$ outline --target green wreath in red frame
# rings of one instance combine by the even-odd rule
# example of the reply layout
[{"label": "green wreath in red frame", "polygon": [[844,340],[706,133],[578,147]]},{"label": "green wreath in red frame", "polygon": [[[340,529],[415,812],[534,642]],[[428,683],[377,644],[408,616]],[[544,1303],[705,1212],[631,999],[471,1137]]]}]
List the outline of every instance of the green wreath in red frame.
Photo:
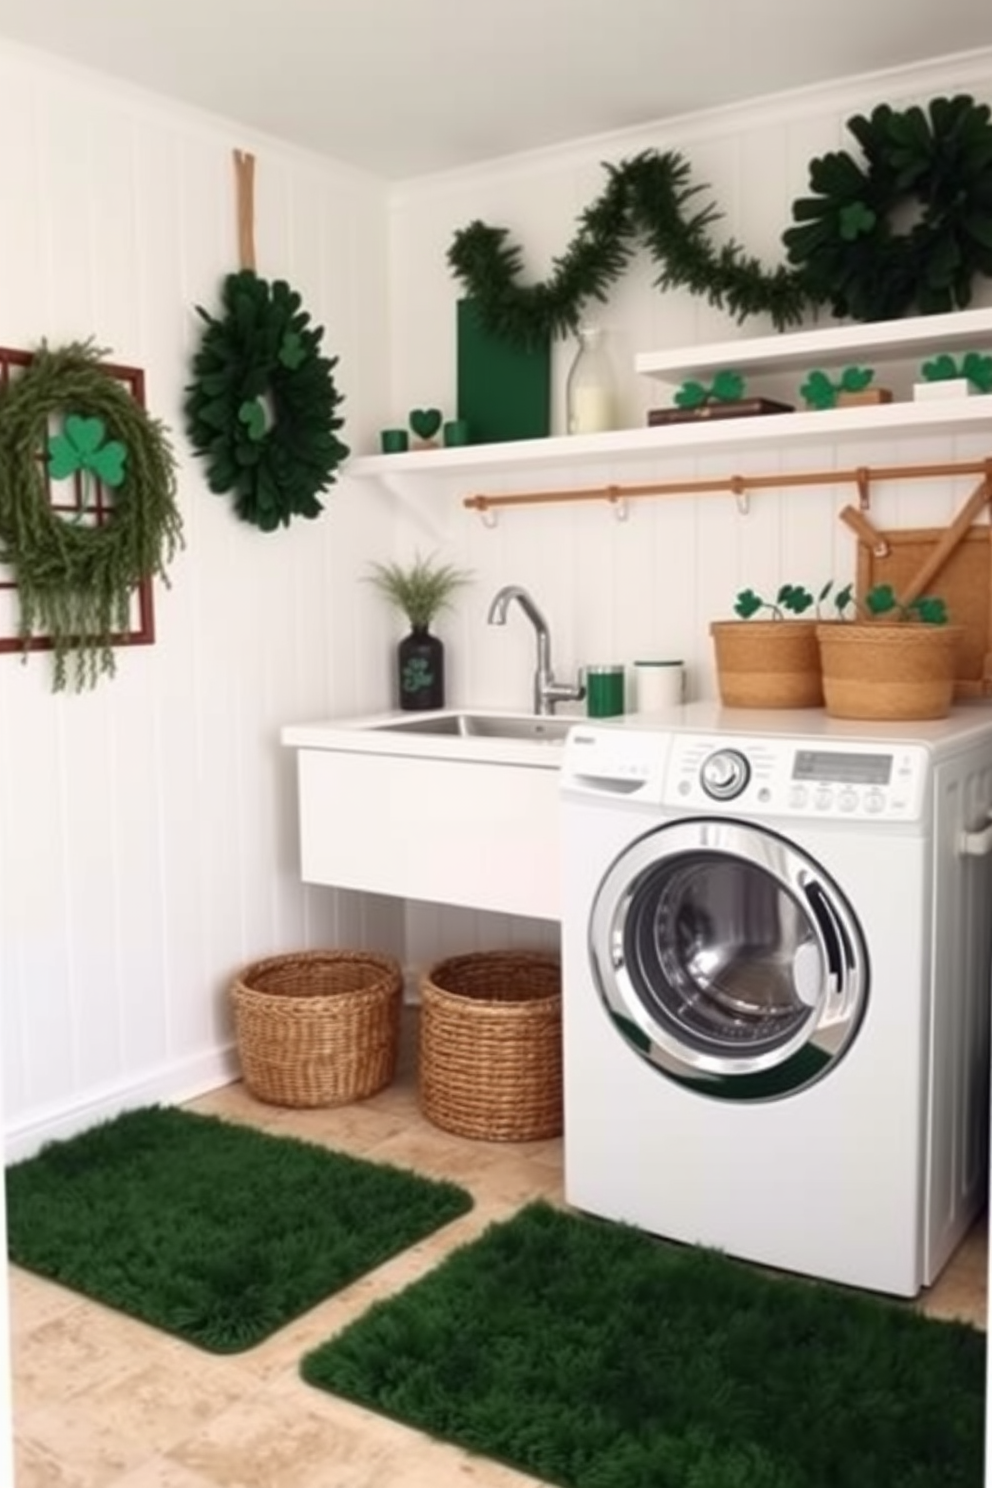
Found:
[{"label": "green wreath in red frame", "polygon": [[196,307],[207,327],[193,362],[194,379],[187,389],[185,408],[188,433],[195,452],[206,458],[209,488],[218,494],[233,493],[238,517],[270,532],[297,516],[313,519],[324,509],[317,495],[332,485],[337,468],[350,452],[335,434],[344,422],[335,412],[342,399],[331,376],[338,360],[319,354],[323,330],[312,326],[298,294],[283,280],[270,284],[248,268],[227,276],[222,291],[224,314],[219,319]]},{"label": "green wreath in red frame", "polygon": [[964,94],[898,112],[885,104],[846,123],[865,154],[861,164],[846,152],[833,152],[810,162],[810,188],[817,194],[793,202],[794,226],[782,234],[790,262],[801,267],[803,283],[812,299],[830,305],[835,315],[862,321],[895,319],[913,311],[923,314],[949,312],[969,305],[976,277],[992,275],[992,130],[989,107]]}]

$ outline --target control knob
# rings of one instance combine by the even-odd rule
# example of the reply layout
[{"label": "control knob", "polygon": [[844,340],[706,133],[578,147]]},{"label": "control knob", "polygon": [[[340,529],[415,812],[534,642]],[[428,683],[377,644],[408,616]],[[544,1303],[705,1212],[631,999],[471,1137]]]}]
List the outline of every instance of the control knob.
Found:
[{"label": "control knob", "polygon": [[701,767],[701,783],[704,790],[711,798],[721,801],[734,799],[742,793],[750,779],[750,767],[747,759],[740,751],[733,749],[721,749],[708,756]]}]

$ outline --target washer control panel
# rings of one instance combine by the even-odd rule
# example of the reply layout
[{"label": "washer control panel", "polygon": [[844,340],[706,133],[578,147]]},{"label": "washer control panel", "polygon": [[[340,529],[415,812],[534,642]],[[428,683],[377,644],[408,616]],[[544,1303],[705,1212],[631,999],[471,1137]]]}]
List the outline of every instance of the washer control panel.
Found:
[{"label": "washer control panel", "polygon": [[672,733],[663,795],[666,803],[694,810],[720,806],[789,817],[810,817],[880,821],[914,821],[922,815],[927,788],[929,755],[920,744],[877,744],[774,738],[727,739],[725,735],[703,735]]}]

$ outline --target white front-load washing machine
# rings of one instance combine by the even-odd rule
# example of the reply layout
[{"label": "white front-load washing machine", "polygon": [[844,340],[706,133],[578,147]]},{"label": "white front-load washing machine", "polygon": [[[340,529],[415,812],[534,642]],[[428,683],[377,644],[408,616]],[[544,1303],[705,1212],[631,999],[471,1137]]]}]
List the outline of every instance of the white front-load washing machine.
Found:
[{"label": "white front-load washing machine", "polygon": [[992,942],[992,707],[975,703],[935,722],[884,725],[831,720],[820,712],[756,713],[694,703],[655,719],[575,724],[566,742],[561,781],[564,855],[563,992],[566,1200],[575,1207],[679,1241],[703,1244],[761,1264],[909,1297],[933,1281],[981,1209],[987,1186],[990,949]]}]

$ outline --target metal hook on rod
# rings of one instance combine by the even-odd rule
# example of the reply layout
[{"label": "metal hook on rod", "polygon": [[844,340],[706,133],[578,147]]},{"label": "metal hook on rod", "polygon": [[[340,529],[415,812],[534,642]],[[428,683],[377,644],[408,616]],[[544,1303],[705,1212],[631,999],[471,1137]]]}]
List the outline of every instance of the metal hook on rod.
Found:
[{"label": "metal hook on rod", "polygon": [[735,498],[738,511],[741,515],[748,515],[750,508],[749,495],[742,477],[735,475],[730,478],[730,489]]},{"label": "metal hook on rod", "polygon": [[629,514],[629,506],[627,500],[618,487],[610,485],[606,492],[606,498],[612,508],[615,519],[619,522],[627,521]]}]

